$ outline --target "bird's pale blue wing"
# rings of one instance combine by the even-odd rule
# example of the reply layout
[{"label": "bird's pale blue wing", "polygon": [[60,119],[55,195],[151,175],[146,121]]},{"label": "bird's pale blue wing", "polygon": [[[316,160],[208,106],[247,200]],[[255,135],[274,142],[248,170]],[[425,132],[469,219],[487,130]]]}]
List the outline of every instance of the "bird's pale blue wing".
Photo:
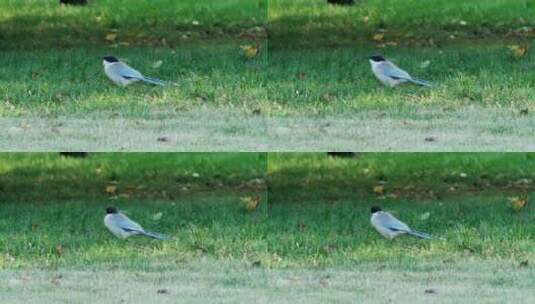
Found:
[{"label": "bird's pale blue wing", "polygon": [[137,223],[131,220],[126,216],[122,214],[115,214],[113,218],[113,219],[117,226],[124,230],[129,231],[137,231],[142,232],[144,231],[142,227]]},{"label": "bird's pale blue wing", "polygon": [[125,78],[132,78],[141,79],[143,78],[142,74],[138,71],[121,62],[121,63],[116,64],[111,67],[114,73],[121,76]]},{"label": "bird's pale blue wing", "polygon": [[401,69],[395,65],[391,63],[388,62],[381,65],[381,68],[386,76],[396,79],[407,79],[407,80],[411,79],[411,76],[405,71]]},{"label": "bird's pale blue wing", "polygon": [[396,218],[390,214],[386,212],[383,212],[383,213],[379,215],[378,219],[384,227],[390,229],[394,231],[410,231],[410,228],[404,223],[400,221]]}]

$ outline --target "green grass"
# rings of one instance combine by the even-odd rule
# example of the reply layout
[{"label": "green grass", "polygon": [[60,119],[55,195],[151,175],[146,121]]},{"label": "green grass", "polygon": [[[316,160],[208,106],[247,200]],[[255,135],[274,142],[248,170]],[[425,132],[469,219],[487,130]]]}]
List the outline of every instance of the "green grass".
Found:
[{"label": "green grass", "polygon": [[[408,300],[409,292],[414,302],[425,303],[432,297],[443,303],[465,303],[476,293],[482,303],[510,299],[522,302],[532,297],[535,221],[532,197],[524,209],[514,210],[507,198],[534,193],[534,157],[530,154],[361,154],[351,159],[334,159],[322,154],[91,154],[87,159],[63,159],[54,154],[0,154],[0,214],[0,277],[5,282],[0,289],[0,300],[16,303],[22,302],[84,300],[91,294],[105,303],[123,300],[136,303],[157,294],[157,301],[165,303],[177,293],[188,299],[222,301],[253,298],[282,303],[293,297],[298,302],[352,301],[356,299],[379,304],[389,299]],[[173,240],[162,242],[141,237],[119,240],[112,236],[103,226],[104,207],[114,204],[146,228],[172,236]],[[409,237],[385,240],[368,224],[371,205],[379,205],[395,214],[414,228],[432,233],[437,239],[425,241]],[[259,195],[263,201],[256,211],[246,211],[242,198]],[[376,185],[384,185],[383,194],[372,191]],[[110,186],[118,187],[113,194],[105,189]],[[425,289],[434,289],[434,294],[425,293]],[[209,289],[199,298],[199,290]]]},{"label": "green grass", "polygon": [[[15,303],[23,299],[45,301],[64,299],[83,301],[90,296],[83,290],[92,290],[91,298],[114,299],[131,299],[132,303],[158,294],[163,288],[166,294],[156,300],[166,302],[168,297],[178,294],[199,302],[199,291],[207,288],[200,299],[215,301],[223,294],[229,294],[225,299],[250,298],[272,300],[293,297],[309,302],[364,300],[381,304],[386,297],[405,300],[409,291],[414,301],[426,303],[429,299],[424,290],[434,289],[439,299],[455,298],[455,303],[473,302],[472,294],[481,294],[478,301],[518,298],[521,303],[532,296],[534,247],[533,242],[533,210],[512,213],[501,196],[476,196],[438,201],[357,199],[347,198],[336,203],[319,200],[298,204],[289,200],[276,202],[253,213],[244,212],[235,193],[220,193],[215,195],[185,196],[169,201],[112,201],[147,228],[174,236],[173,241],[161,242],[141,238],[133,238],[126,241],[117,240],[102,226],[103,209],[109,202],[76,201],[58,204],[51,202],[45,205],[4,203],[1,207],[3,217],[0,224],[3,234],[0,243],[3,253],[1,257],[2,279],[7,282],[1,289],[0,297]],[[398,215],[415,228],[427,231],[446,240],[423,241],[405,237],[390,241],[382,239],[369,225],[369,206],[379,204]],[[163,215],[159,221],[152,218],[160,211]],[[429,218],[422,221],[422,215],[428,212]]]},{"label": "green grass", "polygon": [[[272,44],[278,47],[328,45],[353,44],[357,41],[371,41],[374,34],[381,32],[385,34],[385,39],[411,44],[426,44],[444,40],[459,39],[486,38],[495,39],[496,37],[519,36],[529,37],[533,35],[533,21],[530,12],[535,5],[532,0],[498,0],[482,1],[442,0],[424,2],[416,0],[369,0],[357,1],[358,5],[350,7],[334,7],[321,0],[299,0],[295,1],[273,0],[269,2],[268,17]],[[527,30],[521,30],[524,26]]]},{"label": "green grass", "polygon": [[[3,154],[0,184],[3,196],[1,230],[5,236],[2,241],[4,268],[14,268],[47,265],[51,267],[79,267],[118,264],[128,268],[153,267],[159,263],[189,263],[203,256],[216,260],[259,264],[266,268],[356,266],[362,263],[396,262],[409,268],[419,260],[457,263],[467,254],[481,260],[506,260],[516,264],[533,257],[533,205],[518,211],[512,209],[507,197],[530,194],[534,190],[533,159],[532,154],[364,154],[356,159],[332,159],[322,154],[270,154],[268,160],[264,154],[90,154],[89,159],[61,159],[56,154],[36,155]],[[163,243],[137,238],[124,242],[112,238],[102,225],[103,207],[116,204],[149,228],[172,235],[174,240]],[[381,239],[369,224],[369,207],[377,204],[396,213],[412,226],[443,238],[427,242],[406,237],[392,242]],[[240,198],[258,194],[264,199],[259,210],[247,212]],[[383,193],[373,192],[376,185],[384,185]],[[153,220],[153,214],[163,213],[162,220]],[[267,191],[264,182],[266,170],[269,175]],[[130,245],[137,249],[129,252]],[[421,218],[428,212],[429,218]]]},{"label": "green grass", "polygon": [[[248,252],[242,241],[250,240],[253,248],[261,239],[255,232],[254,224],[265,216],[265,203],[253,213],[247,213],[241,198],[259,194],[265,202],[266,155],[251,153],[185,153],[175,154],[157,153],[127,154],[115,153],[107,154],[93,153],[82,159],[60,157],[57,153],[41,154],[0,154],[0,187],[3,201],[1,207],[9,215],[1,221],[2,230],[2,267],[34,267],[36,262],[46,267],[77,266],[95,266],[123,261],[133,267],[145,267],[149,256],[181,262],[207,252],[228,254],[236,249]],[[139,249],[125,256],[128,247],[136,243],[116,241],[103,226],[104,207],[114,204],[150,229],[162,231],[173,236],[177,241],[163,243],[139,239]],[[227,235],[228,239],[216,241],[211,236],[217,229],[220,236]],[[162,219],[155,220],[152,215],[162,212]],[[176,255],[177,250],[183,251],[184,256]],[[234,245],[226,244],[230,240]]]},{"label": "green grass", "polygon": [[[194,195],[182,194],[179,198],[163,201],[154,199],[141,201],[130,199],[107,199],[99,201],[90,201],[80,198],[67,203],[59,203],[50,201],[45,204],[24,204],[4,203],[2,208],[9,220],[2,220],[2,228],[6,236],[2,242],[2,268],[37,268],[55,269],[59,267],[67,267],[76,269],[91,268],[106,265],[115,265],[129,269],[151,269],[159,264],[164,268],[179,264],[187,264],[206,255],[219,257],[224,260],[256,259],[261,254],[267,254],[266,244],[263,240],[265,231],[257,224],[264,216],[265,212],[259,210],[254,215],[244,211],[240,197],[254,195],[255,191],[237,190],[235,192],[215,191]],[[156,231],[172,236],[173,241],[163,242],[142,238],[121,241],[112,236],[102,224],[107,205],[115,205],[149,230]],[[160,220],[154,220],[154,216],[161,212],[162,216]]]},{"label": "green grass", "polygon": [[[422,199],[426,198],[437,199],[441,198],[489,193],[501,195],[529,193],[535,189],[535,155],[528,153],[358,153],[356,158],[342,159],[329,157],[324,153],[277,153],[269,155],[268,165],[269,183],[271,192],[270,199],[274,201],[284,200],[295,195],[298,202],[316,198],[336,201],[337,197],[341,199],[354,196],[373,196],[397,198]],[[374,193],[373,187],[383,185],[385,193],[381,195]],[[317,190],[312,193],[304,190],[309,188]]]},{"label": "green grass", "polygon": [[362,266],[357,268],[329,269],[277,269],[267,270],[263,268],[206,261],[182,267],[157,271],[125,271],[114,268],[77,271],[45,271],[41,270],[25,271],[1,271],[0,277],[5,283],[0,288],[0,300],[14,304],[51,302],[56,303],[83,303],[93,301],[108,303],[126,302],[131,303],[175,303],[177,298],[189,303],[238,303],[249,302],[302,303],[351,303],[356,301],[370,303],[382,303],[393,301],[404,303],[500,303],[508,302],[529,303],[533,297],[533,268],[518,268],[506,263],[482,263],[470,260],[459,265],[422,263],[418,269],[409,270],[390,265],[380,264]]},{"label": "green grass", "polygon": [[[99,201],[152,199],[156,200],[171,199],[192,193],[208,191],[253,190],[262,189],[263,185],[253,181],[257,179],[264,179],[266,171],[266,155],[261,153],[113,153],[92,153],[83,159],[61,157],[58,153],[5,153],[0,155],[0,193],[5,202],[46,204],[51,201],[55,203],[94,200]],[[113,194],[104,190],[109,186],[116,186],[116,190]]]},{"label": "green grass", "polygon": [[[136,150],[222,151],[301,150],[306,147],[316,150],[415,151],[530,151],[535,96],[531,88],[535,83],[531,71],[535,66],[531,49],[524,57],[514,58],[507,46],[530,44],[533,22],[528,14],[534,1],[436,1],[429,3],[418,1],[363,1],[353,7],[332,7],[322,1],[261,1],[141,1],[126,5],[126,1],[92,1],[88,7],[61,7],[52,1],[5,1],[0,4],[0,31],[3,39],[0,78],[0,124],[6,131],[0,141],[9,151],[32,150],[95,150],[99,151]],[[380,52],[414,75],[431,81],[436,85],[429,89],[407,85],[396,89],[384,88],[371,74],[367,57]],[[139,84],[124,88],[116,87],[103,74],[100,56],[113,53],[147,75],[169,81],[172,85],[162,88]],[[240,46],[260,44],[260,56],[247,60]],[[156,142],[160,135],[175,139],[167,143]],[[372,39],[376,33],[384,33],[383,39]],[[434,143],[424,142],[428,137],[435,138]],[[269,20],[270,36],[265,33]]]},{"label": "green grass", "polygon": [[[263,56],[248,62],[243,56],[237,43],[213,45],[200,44],[185,46],[178,49],[141,47],[112,49],[106,47],[86,49],[80,48],[65,50],[52,49],[40,50],[14,50],[4,52],[0,63],[5,67],[1,72],[0,93],[4,101],[0,107],[0,114],[4,117],[22,117],[35,116],[51,118],[61,115],[73,118],[92,117],[104,120],[119,117],[132,119],[137,118],[155,119],[171,116],[194,109],[198,110],[210,107],[224,106],[228,110],[234,109],[238,112],[251,111],[261,102],[265,102],[266,96],[262,83],[262,77],[259,72],[265,64]],[[148,75],[168,81],[170,85],[164,88],[140,84],[125,88],[116,86],[104,75],[101,57],[107,54],[113,54]],[[162,61],[161,66],[154,66],[158,61]]]},{"label": "green grass", "polygon": [[[425,110],[457,112],[462,112],[474,107],[483,108],[498,108],[502,111],[512,111],[518,114],[521,109],[535,110],[532,101],[535,97],[531,88],[535,80],[528,71],[535,65],[534,58],[531,54],[519,60],[512,59],[505,43],[471,45],[461,44],[425,48],[401,47],[374,48],[361,46],[333,48],[321,48],[304,52],[300,50],[273,50],[269,56],[270,75],[267,87],[269,99],[279,105],[279,112],[297,113],[302,115],[349,114],[365,111],[382,111],[400,118],[408,119]],[[371,72],[368,57],[378,52],[393,61],[416,77],[426,79],[434,83],[433,88],[421,88],[409,85],[393,89],[384,87],[377,81]]]},{"label": "green grass", "polygon": [[[75,6],[60,6],[56,0],[8,0],[0,2],[0,30],[2,41],[0,48],[15,48],[47,47],[58,48],[109,44],[148,45],[183,45],[192,41],[237,39],[241,40],[262,39],[265,35],[265,31],[257,28],[264,26],[267,19],[267,3],[263,0],[196,1],[188,0],[178,2],[173,0],[137,1],[133,3],[127,0],[106,0],[90,1],[89,5],[81,7]],[[106,40],[106,35],[112,33],[117,35],[115,41]]]},{"label": "green grass", "polygon": [[[8,150],[65,150],[66,146],[74,150],[166,150],[177,150],[176,145],[171,143],[175,138],[190,150],[211,150],[220,140],[238,146],[238,142],[255,142],[249,146],[258,147],[256,133],[265,134],[265,127],[252,112],[259,108],[259,104],[266,102],[262,71],[266,64],[266,53],[263,49],[257,58],[249,60],[244,57],[241,45],[264,44],[267,3],[263,1],[152,1],[103,1],[90,1],[87,7],[58,6],[58,1],[3,1],[0,5],[0,29],[2,56],[0,63],[6,67],[0,73],[0,114],[7,129],[14,131],[0,140]],[[167,81],[170,85],[164,88],[140,84],[125,88],[116,87],[103,75],[102,55],[113,54],[147,75]],[[156,142],[157,137],[171,138],[169,143]],[[248,124],[255,124],[254,131],[247,133]],[[240,140],[238,134],[255,133]],[[35,125],[39,118],[45,127]],[[117,35],[112,39],[106,37],[110,34]],[[89,134],[80,134],[86,129]]]},{"label": "green grass", "polygon": [[[363,198],[311,199],[305,202],[296,202],[291,195],[283,200],[271,190],[269,194],[269,203],[252,213],[244,210],[240,197],[255,195],[255,191],[213,192],[192,195],[184,194],[176,198],[165,200],[108,199],[97,201],[80,198],[66,203],[53,202],[20,204],[5,202],[2,206],[2,268],[7,269],[45,268],[52,269],[63,267],[78,269],[117,265],[125,269],[157,269],[192,263],[204,257],[223,262],[236,262],[270,268],[353,267],[368,263],[393,263],[407,269],[418,267],[420,261],[457,264],[468,256],[479,261],[502,261],[516,265],[534,259],[533,235],[533,207],[513,213],[505,195],[474,195],[440,200],[422,199]],[[392,241],[382,239],[369,224],[369,210],[371,205],[379,205],[397,215],[414,228],[426,231],[445,240],[424,241],[408,237]],[[104,207],[111,204],[117,206],[148,229],[171,235],[175,239],[167,242],[159,242],[140,237],[123,241],[115,239],[103,226]],[[159,221],[153,217],[160,212],[164,215]],[[428,220],[422,217],[429,212]]]},{"label": "green grass", "polygon": [[[535,96],[532,89],[535,80],[529,72],[534,66],[533,55],[530,51],[524,58],[514,59],[507,47],[518,42],[493,41],[472,43],[448,43],[433,47],[400,46],[374,47],[370,45],[357,44],[350,46],[281,49],[274,47],[270,48],[267,90],[269,103],[264,110],[269,116],[269,141],[277,150],[294,151],[327,151],[331,150],[386,151],[531,151],[529,136],[534,122],[533,117]],[[385,87],[377,81],[371,71],[367,57],[374,54],[382,54],[416,77],[431,81],[435,85],[429,89],[408,85],[392,88]],[[434,138],[434,143],[426,142],[424,138]]]},{"label": "green grass", "polygon": [[[280,256],[308,258],[308,264],[330,264],[390,261],[394,260],[409,267],[421,259],[456,261],[466,254],[485,259],[531,259],[534,252],[532,233],[533,206],[517,212],[510,205],[508,197],[517,197],[534,192],[533,173],[534,160],[532,154],[441,154],[431,153],[415,154],[383,153],[359,154],[358,158],[344,159],[332,158],[323,154],[305,154],[283,153],[269,155],[268,165],[269,183],[270,218],[285,220],[273,226],[282,228],[274,238],[279,240],[275,245]],[[381,240],[369,225],[369,208],[373,205],[379,205],[393,212],[415,228],[426,231],[445,240],[437,240],[427,243],[408,238],[392,242]],[[377,186],[382,186],[383,190],[373,190]]]}]

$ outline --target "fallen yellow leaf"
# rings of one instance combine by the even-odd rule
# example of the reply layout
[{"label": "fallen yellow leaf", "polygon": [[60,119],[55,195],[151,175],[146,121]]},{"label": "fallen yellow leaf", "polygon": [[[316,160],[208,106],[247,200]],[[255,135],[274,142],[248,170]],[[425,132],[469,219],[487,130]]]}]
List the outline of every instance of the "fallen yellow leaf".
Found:
[{"label": "fallen yellow leaf", "polygon": [[381,42],[379,41],[382,41],[384,38],[384,34],[382,33],[378,33],[373,36],[373,40]]},{"label": "fallen yellow leaf", "polygon": [[117,34],[115,33],[110,33],[106,35],[105,38],[106,40],[111,42],[115,42],[117,38]]},{"label": "fallen yellow leaf", "polygon": [[527,54],[529,47],[528,45],[511,45],[507,47],[510,51],[510,55],[515,58],[518,59],[523,57]]},{"label": "fallen yellow leaf", "polygon": [[110,186],[106,186],[105,191],[106,193],[111,194],[115,194],[117,190],[117,186],[113,185],[108,185]]},{"label": "fallen yellow leaf", "polygon": [[245,209],[250,212],[255,211],[259,206],[261,201],[260,197],[256,196],[258,197],[242,197],[241,200],[244,204]]},{"label": "fallen yellow leaf", "polygon": [[526,196],[522,196],[524,197],[510,197],[509,200],[514,211],[519,211],[527,206],[528,201],[528,197]]},{"label": "fallen yellow leaf", "polygon": [[376,186],[373,189],[374,192],[378,194],[383,194],[385,189],[384,190],[384,186],[380,185]]},{"label": "fallen yellow leaf", "polygon": [[259,47],[256,45],[242,45],[241,48],[243,50],[244,54],[245,57],[249,59],[253,58],[257,56],[259,52]]}]

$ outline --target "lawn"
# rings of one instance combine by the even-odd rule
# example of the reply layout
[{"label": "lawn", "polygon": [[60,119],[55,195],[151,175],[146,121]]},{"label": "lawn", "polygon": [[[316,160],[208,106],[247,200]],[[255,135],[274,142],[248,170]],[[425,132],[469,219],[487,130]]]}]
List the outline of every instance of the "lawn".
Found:
[{"label": "lawn", "polygon": [[[259,72],[266,65],[262,58],[248,62],[240,52],[239,44],[230,42],[225,44],[198,44],[183,46],[179,49],[143,47],[123,48],[111,49],[107,47],[99,48],[12,50],[3,52],[0,91],[5,101],[0,108],[0,114],[4,117],[51,117],[66,116],[70,118],[90,118],[104,120],[121,117],[133,119],[152,118],[156,119],[169,118],[184,112],[211,107],[224,106],[230,109],[235,108],[237,112],[246,111],[250,112],[266,99],[265,91],[262,87],[262,77]],[[164,88],[141,84],[126,88],[115,86],[104,74],[101,57],[107,54],[113,54],[148,75],[168,81],[170,85]]]},{"label": "lawn", "polygon": [[[264,153],[114,153],[90,153],[87,158],[65,158],[56,153],[2,153],[0,157],[0,189],[3,200],[17,204],[22,203],[38,204],[53,201],[59,203],[71,202],[80,199],[87,200],[106,201],[119,199],[160,200],[176,198],[184,194],[215,190],[222,191],[245,189],[262,189],[262,183],[258,184],[253,180],[265,178],[267,161]],[[111,192],[104,190],[109,186],[115,186],[115,190]]]},{"label": "lawn", "polygon": [[[105,44],[116,46],[168,45],[172,46],[186,44],[192,41],[207,40],[215,41],[260,39],[266,34],[256,27],[263,27],[267,20],[267,2],[263,0],[235,0],[221,1],[205,0],[201,1],[187,0],[178,2],[171,0],[145,0],[133,2],[126,0],[91,0],[87,6],[60,6],[56,0],[6,0],[0,3],[0,32],[2,36],[1,48],[39,47],[52,48],[78,47],[90,45],[101,46]],[[115,37],[107,36],[114,33]]]},{"label": "lawn", "polygon": [[[532,87],[535,82],[531,72],[535,65],[530,47],[534,31],[529,12],[533,1],[435,1],[431,4],[415,1],[363,1],[352,7],[333,7],[322,1],[262,1],[165,1],[161,0],[125,5],[125,1],[92,1],[88,7],[60,7],[53,1],[5,1],[0,4],[0,32],[3,38],[0,78],[0,125],[6,130],[0,138],[3,147],[10,151],[77,150],[110,151],[257,151],[347,150],[374,151],[532,151],[531,131],[535,125]],[[435,85],[429,89],[409,85],[394,89],[384,88],[372,76],[367,58],[379,52],[414,75],[432,81]],[[116,87],[103,75],[100,57],[111,53],[148,75],[169,81],[170,85],[164,88],[140,84],[125,88]],[[247,58],[241,47],[259,48],[257,57]]]},{"label": "lawn", "polygon": [[[277,247],[282,256],[295,255],[311,258],[307,264],[338,264],[344,261],[350,263],[371,261],[375,262],[395,259],[401,262],[413,263],[421,259],[461,259],[466,250],[480,258],[514,259],[533,255],[533,206],[515,211],[509,200],[514,197],[529,197],[535,189],[533,171],[534,159],[532,154],[480,154],[476,153],[456,154],[417,153],[413,154],[385,153],[358,154],[355,158],[344,159],[332,158],[323,153],[278,153],[269,155],[268,162],[270,217],[285,219]],[[412,223],[444,240],[437,240],[427,243],[408,238],[399,242],[377,240],[377,234],[369,226],[369,208],[374,205],[380,205]],[[398,247],[392,251],[393,244]]]},{"label": "lawn", "polygon": [[[213,301],[218,302],[351,302],[357,300],[380,304],[389,300],[427,302],[431,299],[441,303],[472,303],[476,294],[480,303],[514,301],[526,304],[533,296],[535,246],[533,238],[534,224],[533,199],[528,197],[527,207],[515,209],[509,199],[534,193],[534,159],[532,154],[361,154],[351,159],[330,158],[324,154],[91,154],[85,159],[60,158],[57,154],[1,154],[0,185],[2,189],[0,255],[1,278],[5,283],[0,290],[0,299],[13,303],[49,300],[54,302],[85,301],[90,297],[106,303],[121,301],[140,303],[149,299],[162,303],[173,302],[178,295],[191,302]],[[103,226],[104,206],[116,205],[146,228],[172,236],[173,240],[162,242],[138,237],[122,241],[113,237]],[[369,224],[369,210],[371,205],[379,205],[397,215],[414,228],[428,232],[437,237],[430,242],[403,236],[393,241],[382,239]],[[259,195],[262,201],[257,209],[248,209],[244,199]]]},{"label": "lawn", "polygon": [[330,6],[323,0],[269,0],[268,18],[270,29],[271,44],[280,47],[314,47],[319,44],[328,45],[353,44],[357,41],[371,41],[375,34],[383,33],[385,40],[401,40],[405,43],[427,44],[446,40],[485,39],[492,39],[510,37],[532,37],[535,32],[533,28],[535,24],[530,11],[535,5],[533,0],[491,0],[479,1],[445,0],[426,1],[412,0],[357,0],[355,6]]}]

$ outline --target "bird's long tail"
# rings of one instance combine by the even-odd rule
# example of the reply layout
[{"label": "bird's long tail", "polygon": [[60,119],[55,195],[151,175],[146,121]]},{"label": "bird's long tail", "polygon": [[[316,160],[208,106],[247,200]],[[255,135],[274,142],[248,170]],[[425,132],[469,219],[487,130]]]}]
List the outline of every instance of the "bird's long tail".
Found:
[{"label": "bird's long tail", "polygon": [[420,238],[431,240],[429,239],[432,239],[431,235],[430,235],[426,233],[413,230],[410,230],[406,232],[409,234]]},{"label": "bird's long tail", "polygon": [[428,81],[422,79],[412,78],[411,77],[410,81],[415,84],[423,86],[431,87],[433,85]]},{"label": "bird's long tail", "polygon": [[140,233],[146,236],[154,238],[160,240],[168,240],[171,238],[162,234],[157,233],[148,231],[144,231]]},{"label": "bird's long tail", "polygon": [[157,85],[164,86],[165,86],[165,82],[159,79],[147,77],[143,77],[141,80],[145,81],[145,82]]}]

